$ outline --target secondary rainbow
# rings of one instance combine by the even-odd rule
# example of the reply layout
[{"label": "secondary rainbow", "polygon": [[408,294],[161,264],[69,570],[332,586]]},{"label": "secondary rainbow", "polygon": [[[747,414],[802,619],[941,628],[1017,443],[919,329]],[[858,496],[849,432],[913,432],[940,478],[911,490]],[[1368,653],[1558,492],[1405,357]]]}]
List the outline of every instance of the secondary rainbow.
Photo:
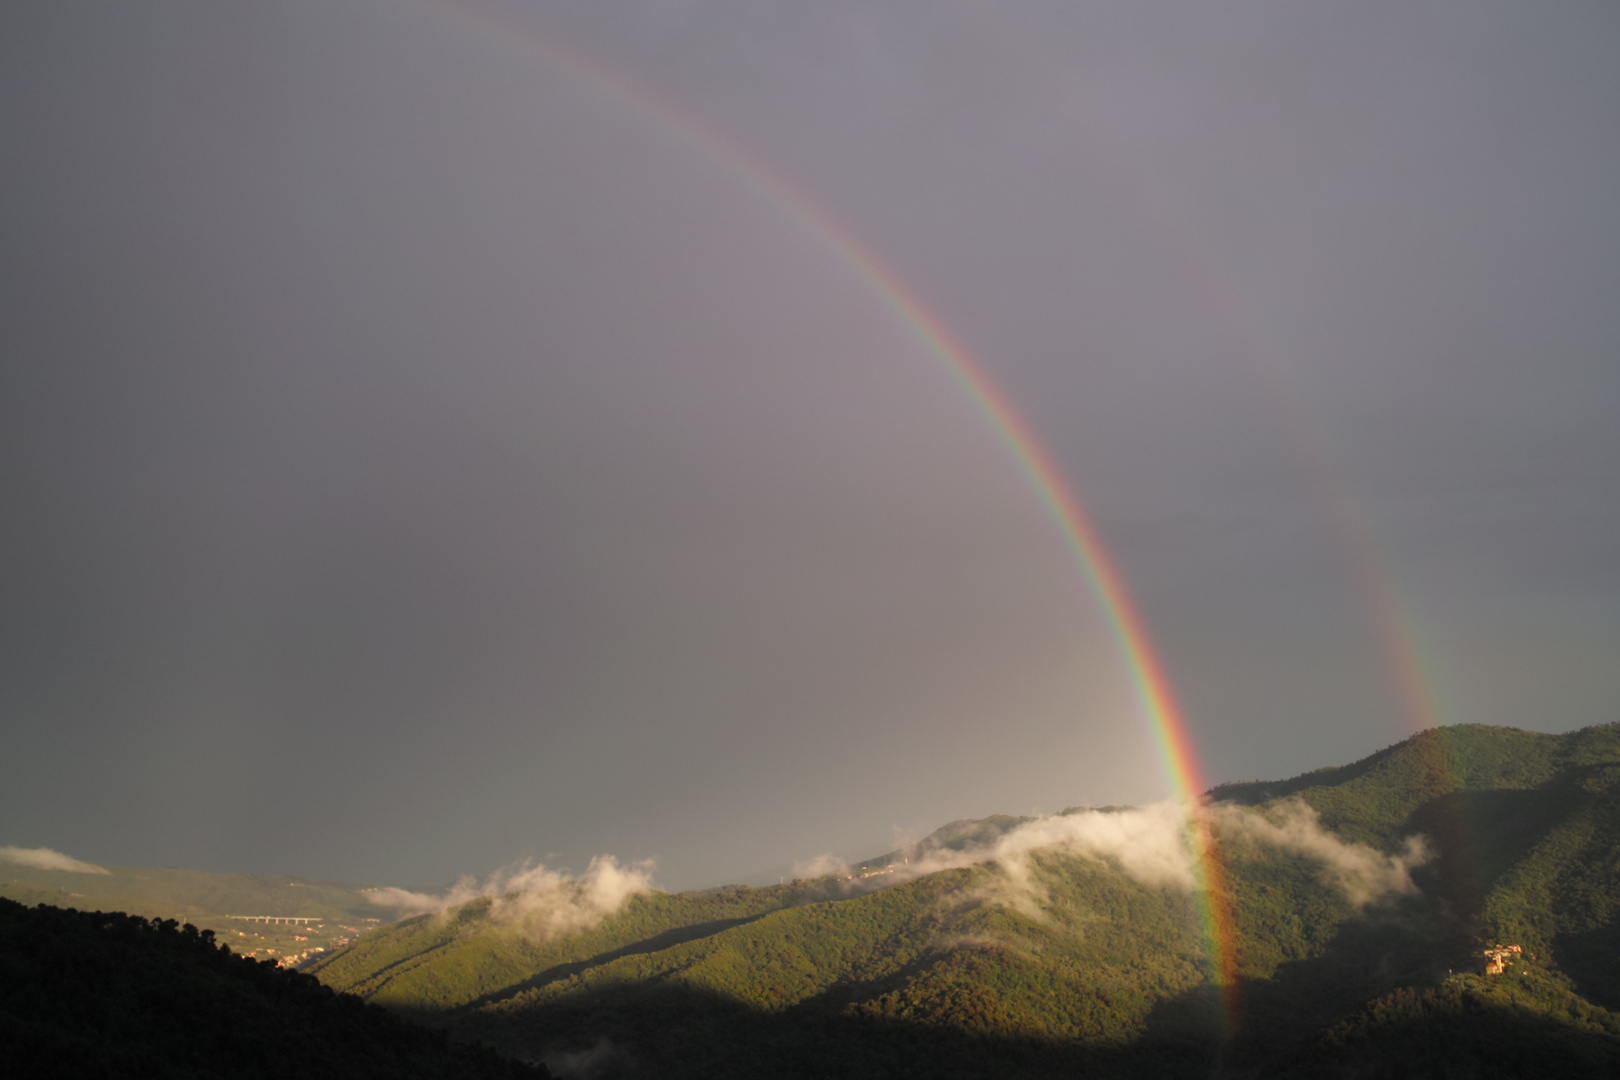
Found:
[{"label": "secondary rainbow", "polygon": [[631,79],[530,30],[447,0],[423,0],[428,7],[448,12],[506,44],[520,44],[636,109],[739,178],[784,217],[826,247],[863,277],[906,324],[928,351],[960,385],[1018,465],[1055,524],[1099,608],[1124,659],[1175,794],[1189,807],[1189,837],[1199,878],[1200,918],[1229,1025],[1236,1021],[1236,948],[1225,877],[1200,796],[1206,789],[1196,749],[1164,667],[1118,569],[1075,493],[1027,424],[981,366],[902,280],[844,227],[731,139]]},{"label": "secondary rainbow", "polygon": [[[1187,278],[1190,294],[1202,298],[1207,312],[1248,363],[1241,365],[1270,402],[1274,416],[1291,451],[1290,460],[1310,491],[1375,638],[1422,771],[1422,782],[1433,796],[1456,791],[1464,786],[1450,752],[1445,728],[1449,715],[1439,665],[1425,646],[1420,621],[1405,598],[1366,514],[1358,504],[1307,417],[1310,412],[1284,351],[1267,331],[1267,324],[1233,285],[1242,275],[1226,273],[1213,260],[1214,245],[1199,240],[1193,221],[1179,220],[1161,199],[1142,218],[1172,235],[1181,257],[1176,264]],[[1477,833],[1461,802],[1440,802],[1436,808],[1451,858],[1473,872],[1481,855]],[[1141,198],[1152,198],[1155,185],[1138,183],[1129,187]]]},{"label": "secondary rainbow", "polygon": [[[1310,410],[1285,353],[1235,284],[1243,275],[1225,272],[1213,257],[1216,246],[1200,235],[1194,221],[1176,213],[1173,204],[1157,194],[1159,186],[1129,176],[1121,188],[1143,202],[1141,220],[1162,233],[1180,256],[1172,264],[1185,279],[1188,294],[1202,300],[1204,309],[1245,362],[1236,368],[1247,373],[1266,399],[1291,452],[1290,458],[1323,516],[1327,532],[1351,578],[1383,656],[1395,696],[1412,734],[1443,726],[1448,715],[1437,663],[1424,647],[1419,621],[1406,602],[1363,510],[1353,498],[1320,439],[1306,420]],[[1129,151],[1121,145],[1118,153],[1101,155],[1103,162],[1123,159]],[[1099,127],[1093,135],[1108,140],[1108,129]]]}]

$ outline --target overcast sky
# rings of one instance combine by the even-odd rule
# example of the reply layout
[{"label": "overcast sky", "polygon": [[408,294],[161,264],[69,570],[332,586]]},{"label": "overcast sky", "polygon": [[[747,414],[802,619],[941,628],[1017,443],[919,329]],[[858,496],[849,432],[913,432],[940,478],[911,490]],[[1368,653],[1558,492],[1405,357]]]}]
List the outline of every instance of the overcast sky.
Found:
[{"label": "overcast sky", "polygon": [[0,15],[0,841],[105,863],[274,872],[420,887],[532,857],[580,870],[595,853],[654,859],[665,888],[762,878],[822,851],[867,856],[957,817],[1159,799],[1171,790],[1118,651],[1042,503],[974,403],[870,279],[692,125],[726,138],[880,257],[979,360],[1060,467],[1119,563],[1180,694],[1210,782],[1283,776],[1360,757],[1412,733],[1387,643],[1408,640],[1444,720],[1563,731],[1620,717],[1620,8],[1612,3],[692,0],[240,0],[234,3],[12,0]]}]

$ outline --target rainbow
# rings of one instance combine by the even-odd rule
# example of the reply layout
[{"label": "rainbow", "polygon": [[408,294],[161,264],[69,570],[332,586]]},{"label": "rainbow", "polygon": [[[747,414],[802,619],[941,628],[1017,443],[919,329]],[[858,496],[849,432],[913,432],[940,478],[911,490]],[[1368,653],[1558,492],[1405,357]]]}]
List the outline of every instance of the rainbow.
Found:
[{"label": "rainbow", "polygon": [[734,175],[796,227],[824,246],[865,280],[959,384],[1015,461],[1054,523],[1099,608],[1125,662],[1175,795],[1189,808],[1189,842],[1198,879],[1199,916],[1229,1029],[1236,1024],[1237,949],[1226,878],[1201,794],[1207,790],[1194,743],[1161,660],[1123,578],[1081,502],[1031,428],[974,357],[896,274],[842,225],[734,141],[628,77],[534,32],[449,0],[419,0],[424,6],[449,13],[506,45],[517,44],[585,80],[659,125]]},{"label": "rainbow", "polygon": [[[1203,298],[1207,312],[1239,349],[1256,384],[1269,400],[1305,487],[1314,493],[1328,537],[1362,607],[1416,757],[1426,799],[1448,794],[1465,786],[1449,748],[1450,739],[1444,727],[1456,717],[1446,697],[1440,666],[1427,644],[1418,615],[1405,597],[1365,511],[1359,506],[1323,444],[1307,423],[1308,407],[1277,344],[1232,283],[1236,275],[1223,273],[1205,253],[1215,249],[1208,242],[1185,242],[1196,230],[1192,221],[1174,221],[1179,259],[1176,264],[1188,279],[1189,294]],[[1437,823],[1441,848],[1464,874],[1478,874],[1480,846],[1475,829],[1456,803],[1440,803]],[[1160,199],[1143,218],[1163,228],[1175,216],[1172,207]],[[1151,199],[1155,186],[1138,182],[1128,189]]]},{"label": "rainbow", "polygon": [[1231,281],[1238,275],[1224,273],[1205,253],[1214,246],[1198,237],[1192,221],[1179,220],[1168,200],[1154,199],[1155,185],[1135,179],[1125,187],[1140,198],[1154,200],[1142,218],[1174,236],[1180,257],[1174,264],[1185,276],[1189,294],[1202,298],[1206,311],[1248,362],[1246,369],[1271,405],[1292,454],[1290,458],[1322,512],[1327,533],[1362,604],[1385,665],[1400,710],[1412,735],[1444,726],[1447,714],[1438,666],[1425,646],[1419,620],[1403,597],[1364,513],[1353,499],[1320,439],[1312,434],[1306,421],[1308,407],[1282,355]]}]

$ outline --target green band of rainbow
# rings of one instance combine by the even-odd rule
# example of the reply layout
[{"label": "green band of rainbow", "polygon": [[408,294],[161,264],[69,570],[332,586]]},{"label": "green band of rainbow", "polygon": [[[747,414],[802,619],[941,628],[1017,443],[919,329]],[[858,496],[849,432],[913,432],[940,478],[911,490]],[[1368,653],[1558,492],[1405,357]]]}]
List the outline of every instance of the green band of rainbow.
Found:
[{"label": "green band of rainbow", "polygon": [[883,261],[820,208],[733,141],[630,79],[523,27],[496,20],[487,13],[444,0],[429,0],[430,5],[494,35],[501,43],[518,44],[586,80],[645,115],[738,178],[789,221],[832,252],[867,281],[963,389],[1016,462],[1054,522],[1099,607],[1126,664],[1175,794],[1189,807],[1189,838],[1199,880],[1200,916],[1216,983],[1222,988],[1229,1025],[1235,1022],[1236,949],[1225,876],[1200,799],[1206,787],[1196,750],[1167,675],[1117,567],[1080,502],[1032,430],[976,360]]}]

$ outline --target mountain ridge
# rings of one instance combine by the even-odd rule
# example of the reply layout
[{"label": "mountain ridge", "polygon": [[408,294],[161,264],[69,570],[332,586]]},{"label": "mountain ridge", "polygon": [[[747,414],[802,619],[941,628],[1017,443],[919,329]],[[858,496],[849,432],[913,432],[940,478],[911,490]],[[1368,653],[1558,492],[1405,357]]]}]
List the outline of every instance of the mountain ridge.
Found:
[{"label": "mountain ridge", "polygon": [[[683,894],[641,893],[579,935],[537,936],[502,921],[492,900],[394,925],[320,962],[314,971],[330,984],[533,1061],[587,1052],[603,1077],[644,1068],[670,1075],[747,1076],[765,1059],[782,1075],[1056,1075],[1085,1069],[1109,1075],[1299,1075],[1333,1039],[1366,1058],[1416,1024],[1469,1033],[1474,1012],[1502,1007],[1584,1047],[1572,1060],[1607,1060],[1620,987],[1607,972],[1620,952],[1620,724],[1555,735],[1473,725],[1431,730],[1353,762],[1283,780],[1218,785],[1210,794],[1237,927],[1240,1016],[1224,1019],[1192,891],[1132,875],[1119,855],[1075,843],[1106,814],[1082,807],[1042,820],[1003,815],[949,823],[926,839],[827,877],[762,888],[735,886]],[[1495,983],[1477,973],[1482,945],[1505,936],[1523,940],[1528,958]],[[1068,830],[1068,846],[1017,848],[1029,829]],[[1383,898],[1356,902],[1347,874],[1385,883]],[[1108,808],[1108,828],[1142,825],[1144,810]],[[1434,858],[1406,862],[1415,835],[1428,836]],[[1013,858],[1030,889],[1016,892]]]}]

